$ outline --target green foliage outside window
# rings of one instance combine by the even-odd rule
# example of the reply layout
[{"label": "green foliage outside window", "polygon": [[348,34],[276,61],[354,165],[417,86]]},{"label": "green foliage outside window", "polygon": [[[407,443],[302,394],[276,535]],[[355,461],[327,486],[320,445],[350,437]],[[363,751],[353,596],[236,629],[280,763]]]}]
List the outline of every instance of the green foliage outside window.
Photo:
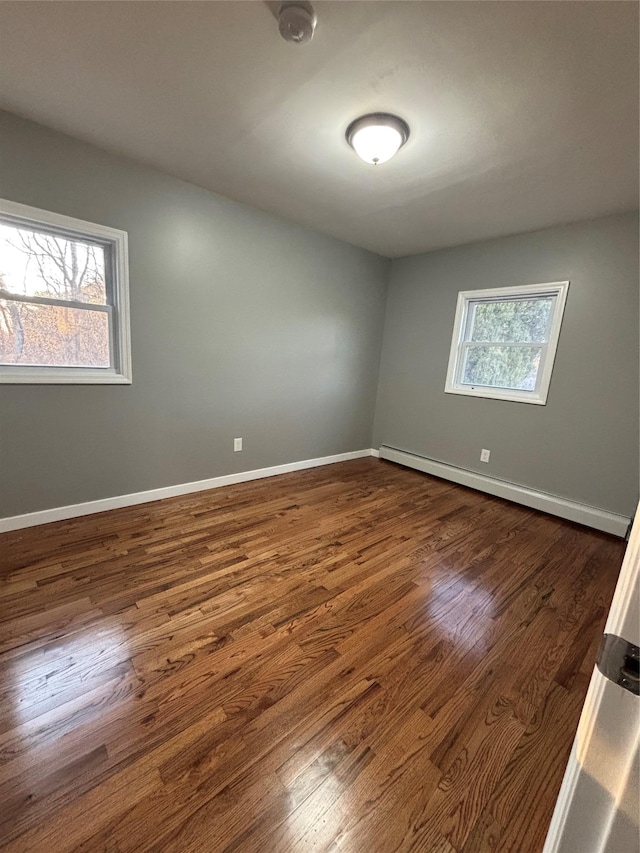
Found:
[{"label": "green foliage outside window", "polygon": [[[542,348],[536,345],[547,341],[553,298],[546,298],[480,302],[475,303],[470,319],[471,329],[470,343],[466,347],[462,378],[463,384],[530,390],[535,388],[537,374]],[[511,346],[511,344],[525,344],[530,342],[533,346]]]}]

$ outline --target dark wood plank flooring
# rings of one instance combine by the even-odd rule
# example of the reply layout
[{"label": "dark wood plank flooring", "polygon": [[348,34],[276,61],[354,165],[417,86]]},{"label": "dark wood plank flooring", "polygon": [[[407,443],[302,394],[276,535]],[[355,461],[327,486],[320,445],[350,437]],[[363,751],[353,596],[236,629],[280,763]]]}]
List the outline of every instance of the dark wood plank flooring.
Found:
[{"label": "dark wood plank flooring", "polygon": [[541,852],[625,547],[620,540],[384,462],[364,459],[6,534],[0,538],[0,845],[4,851],[144,851],[393,853]]}]

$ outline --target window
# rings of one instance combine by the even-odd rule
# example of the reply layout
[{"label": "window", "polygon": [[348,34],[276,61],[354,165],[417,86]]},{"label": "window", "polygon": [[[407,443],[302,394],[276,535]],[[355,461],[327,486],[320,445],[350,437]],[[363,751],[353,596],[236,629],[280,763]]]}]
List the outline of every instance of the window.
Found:
[{"label": "window", "polygon": [[0,383],[131,383],[128,295],[127,238],[125,232],[0,199]]},{"label": "window", "polygon": [[546,402],[569,282],[459,292],[445,391],[451,393],[539,404]]}]

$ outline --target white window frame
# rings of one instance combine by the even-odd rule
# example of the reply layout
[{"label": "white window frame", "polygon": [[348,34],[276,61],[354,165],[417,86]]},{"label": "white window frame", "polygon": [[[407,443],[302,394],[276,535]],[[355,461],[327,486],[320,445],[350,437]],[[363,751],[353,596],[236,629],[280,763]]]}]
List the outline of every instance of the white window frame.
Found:
[{"label": "white window frame", "polygon": [[[107,289],[110,302],[103,306],[91,305],[91,310],[105,311],[109,316],[110,344],[110,368],[58,366],[0,365],[0,384],[132,384],[128,272],[128,237],[127,232],[0,198],[0,221],[20,227],[40,229],[59,236],[71,239],[88,240],[104,247],[109,280]],[[67,301],[42,297],[23,297],[18,294],[1,294],[7,298],[37,304],[71,306]],[[73,308],[83,308],[82,303],[73,303]]]},{"label": "white window frame", "polygon": [[[459,292],[445,387],[445,393],[543,405],[546,403],[570,281],[466,291]],[[489,386],[470,385],[461,383],[461,375],[463,367],[469,311],[474,303],[484,301],[503,301],[513,299],[556,296],[550,323],[548,341],[542,345],[542,356],[538,371],[535,390],[527,391]],[[533,343],[512,344],[512,346],[540,345]]]}]

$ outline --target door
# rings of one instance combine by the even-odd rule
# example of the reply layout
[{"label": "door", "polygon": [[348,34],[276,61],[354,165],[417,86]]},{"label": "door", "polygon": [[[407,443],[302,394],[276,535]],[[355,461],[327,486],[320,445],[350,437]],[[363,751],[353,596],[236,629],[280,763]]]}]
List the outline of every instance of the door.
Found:
[{"label": "door", "polygon": [[638,693],[638,649],[640,642],[640,508],[637,513],[605,629],[605,636],[592,677],[543,853],[638,853],[640,846],[639,810],[640,796],[639,776],[640,700]]}]

